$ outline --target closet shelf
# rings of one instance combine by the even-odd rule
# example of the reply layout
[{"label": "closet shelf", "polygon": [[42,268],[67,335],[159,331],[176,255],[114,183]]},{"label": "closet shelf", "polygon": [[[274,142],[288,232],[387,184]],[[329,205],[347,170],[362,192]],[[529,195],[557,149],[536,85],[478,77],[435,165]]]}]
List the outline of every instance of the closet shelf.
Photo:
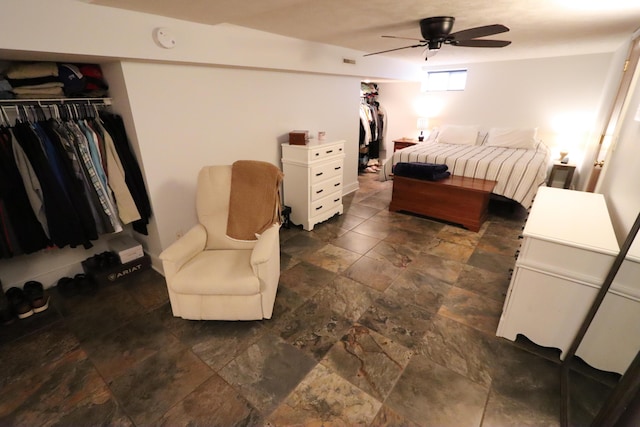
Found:
[{"label": "closet shelf", "polygon": [[43,103],[56,104],[72,103],[85,102],[88,104],[93,104],[112,105],[112,98],[41,98],[34,98],[32,99],[4,99],[0,100],[0,105],[25,104],[39,104]]}]

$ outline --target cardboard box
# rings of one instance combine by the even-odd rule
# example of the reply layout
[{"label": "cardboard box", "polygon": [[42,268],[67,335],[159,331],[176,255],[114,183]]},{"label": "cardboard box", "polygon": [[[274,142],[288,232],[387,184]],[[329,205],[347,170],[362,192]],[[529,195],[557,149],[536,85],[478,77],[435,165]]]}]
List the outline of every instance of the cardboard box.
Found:
[{"label": "cardboard box", "polygon": [[308,142],[309,138],[309,134],[307,130],[295,130],[290,132],[289,133],[289,144],[292,145],[306,145]]},{"label": "cardboard box", "polygon": [[142,245],[130,236],[126,235],[122,235],[112,239],[108,243],[109,249],[117,255],[123,264],[133,261],[144,256]]},{"label": "cardboard box", "polygon": [[147,270],[151,267],[151,261],[149,255],[144,255],[144,256],[133,261],[126,263],[102,269],[97,268],[91,264],[86,260],[81,263],[84,271],[87,276],[89,276],[100,285],[104,285],[121,281],[135,276],[141,272]]}]

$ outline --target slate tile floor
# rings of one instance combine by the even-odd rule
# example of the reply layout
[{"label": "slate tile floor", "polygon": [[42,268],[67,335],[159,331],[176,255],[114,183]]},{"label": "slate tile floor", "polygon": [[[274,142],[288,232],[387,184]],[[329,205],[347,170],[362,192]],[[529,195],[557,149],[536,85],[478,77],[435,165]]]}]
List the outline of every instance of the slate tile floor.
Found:
[{"label": "slate tile floor", "polygon": [[[492,204],[491,215],[479,233],[424,218],[387,212],[392,182],[378,182],[375,175],[360,175],[360,190],[345,197],[345,212],[308,232],[295,228],[281,229],[282,273],[273,319],[260,322],[199,322],[172,318],[163,277],[150,270],[128,281],[102,288],[96,296],[64,299],[52,287],[50,310],[0,329],[0,425],[203,425],[236,426],[269,425],[452,426],[558,426],[560,414],[560,372],[556,351],[494,337],[525,212],[499,203]],[[572,373],[571,425],[588,425],[617,378],[578,364],[579,370]]]}]

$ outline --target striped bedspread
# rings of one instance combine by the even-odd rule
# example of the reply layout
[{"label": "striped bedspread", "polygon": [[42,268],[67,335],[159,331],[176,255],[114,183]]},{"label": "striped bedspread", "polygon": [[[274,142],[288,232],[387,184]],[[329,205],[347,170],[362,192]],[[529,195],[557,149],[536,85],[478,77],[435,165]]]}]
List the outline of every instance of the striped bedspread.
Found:
[{"label": "striped bedspread", "polygon": [[541,141],[536,148],[531,150],[484,146],[449,144],[433,142],[424,142],[395,152],[391,158],[387,160],[380,172],[380,180],[385,181],[392,178],[392,166],[399,162],[417,162],[443,164],[447,165],[452,175],[456,175],[497,181],[493,193],[516,201],[526,208],[530,208],[538,187],[544,184],[548,166],[550,162],[550,151]]}]

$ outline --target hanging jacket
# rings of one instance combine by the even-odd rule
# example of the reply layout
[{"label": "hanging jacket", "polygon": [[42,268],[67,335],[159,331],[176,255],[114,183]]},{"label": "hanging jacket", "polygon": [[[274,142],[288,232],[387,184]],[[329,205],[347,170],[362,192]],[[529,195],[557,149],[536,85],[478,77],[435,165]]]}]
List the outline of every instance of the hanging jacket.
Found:
[{"label": "hanging jacket", "polygon": [[50,243],[32,209],[21,177],[14,160],[12,145],[13,136],[8,128],[0,127],[0,198],[3,202],[2,229],[4,239],[11,256],[23,253],[32,253],[47,247]]},{"label": "hanging jacket", "polygon": [[122,118],[121,116],[108,113],[99,113],[104,127],[109,133],[113,139],[116,150],[125,172],[125,181],[133,198],[141,218],[142,219],[132,222],[134,230],[144,235],[148,234],[147,227],[151,214],[151,207],[140,168],[135,157],[131,149]]},{"label": "hanging jacket", "polygon": [[18,122],[13,129],[15,137],[27,155],[40,182],[43,191],[45,211],[47,216],[51,241],[60,248],[67,246],[75,247],[83,244],[87,249],[93,246],[84,234],[78,214],[67,196],[67,191],[62,186],[54,173],[42,148],[42,143],[30,123]]}]

